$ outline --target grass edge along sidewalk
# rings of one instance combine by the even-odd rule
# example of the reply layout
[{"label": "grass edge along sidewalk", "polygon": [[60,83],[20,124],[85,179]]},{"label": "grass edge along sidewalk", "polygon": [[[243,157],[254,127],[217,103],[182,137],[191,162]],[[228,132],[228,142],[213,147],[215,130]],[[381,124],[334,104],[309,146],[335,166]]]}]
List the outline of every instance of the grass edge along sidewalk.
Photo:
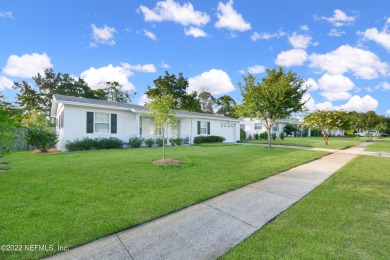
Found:
[{"label": "grass edge along sidewalk", "polygon": [[386,259],[390,254],[388,243],[390,236],[390,175],[387,174],[390,158],[383,158],[363,156],[359,156],[341,169],[319,187],[274,220],[223,256],[222,259],[260,259],[265,258],[276,259],[280,258],[291,259],[322,258],[331,259],[339,258],[352,259]]}]

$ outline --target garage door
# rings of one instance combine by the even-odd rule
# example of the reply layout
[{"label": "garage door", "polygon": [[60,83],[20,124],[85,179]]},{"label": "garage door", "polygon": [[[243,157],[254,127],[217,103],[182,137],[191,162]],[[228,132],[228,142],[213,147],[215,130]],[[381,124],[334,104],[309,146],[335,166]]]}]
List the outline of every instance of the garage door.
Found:
[{"label": "garage door", "polygon": [[221,123],[220,126],[222,135],[226,140],[226,142],[235,142],[237,141],[235,137],[235,124],[225,123]]}]

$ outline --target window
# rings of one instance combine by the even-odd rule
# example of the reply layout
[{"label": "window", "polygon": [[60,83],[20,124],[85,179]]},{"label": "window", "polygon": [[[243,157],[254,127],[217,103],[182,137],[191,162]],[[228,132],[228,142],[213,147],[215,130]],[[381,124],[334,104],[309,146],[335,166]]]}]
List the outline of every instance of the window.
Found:
[{"label": "window", "polygon": [[64,127],[64,111],[62,111],[59,115],[57,119],[57,126],[60,130],[61,129]]},{"label": "window", "polygon": [[254,126],[255,126],[255,130],[261,130],[262,128],[262,124],[260,123],[255,123]]},{"label": "window", "polygon": [[272,131],[274,132],[278,132],[278,124],[274,124],[272,127]]},{"label": "window", "polygon": [[207,134],[207,122],[203,121],[201,121],[200,124],[200,134]]},{"label": "window", "polygon": [[140,120],[140,135],[143,136],[148,136],[161,135],[161,129],[157,129],[157,127],[155,123],[153,118],[141,117]]},{"label": "window", "polygon": [[109,123],[110,115],[106,113],[95,113],[95,133],[109,133]]},{"label": "window", "polygon": [[200,135],[210,135],[210,122],[204,121],[197,121],[197,134]]}]

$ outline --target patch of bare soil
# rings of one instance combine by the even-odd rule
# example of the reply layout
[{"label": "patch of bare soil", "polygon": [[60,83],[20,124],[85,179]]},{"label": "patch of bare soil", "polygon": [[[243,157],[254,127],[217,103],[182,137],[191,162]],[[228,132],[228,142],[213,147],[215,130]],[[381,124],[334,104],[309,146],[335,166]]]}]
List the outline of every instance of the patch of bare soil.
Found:
[{"label": "patch of bare soil", "polygon": [[[47,153],[58,153],[63,152],[55,148],[50,148]],[[37,149],[33,151],[32,154],[42,154],[42,152],[38,149]]]},{"label": "patch of bare soil", "polygon": [[165,160],[162,159],[153,161],[153,164],[156,165],[177,165],[181,163],[180,160],[170,158],[166,158]]}]

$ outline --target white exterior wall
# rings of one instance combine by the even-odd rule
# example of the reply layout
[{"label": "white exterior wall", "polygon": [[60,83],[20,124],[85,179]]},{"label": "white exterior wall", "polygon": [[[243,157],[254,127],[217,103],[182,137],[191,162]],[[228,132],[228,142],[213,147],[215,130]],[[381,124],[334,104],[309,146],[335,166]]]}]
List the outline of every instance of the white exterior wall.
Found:
[{"label": "white exterior wall", "polygon": [[[66,141],[71,141],[85,137],[95,138],[104,137],[116,137],[128,143],[130,137],[138,134],[138,127],[136,118],[136,114],[130,111],[126,111],[120,110],[91,107],[78,106],[65,104],[64,118],[63,141],[58,143],[57,147],[61,150],[64,150]],[[117,114],[117,134],[105,133],[86,133],[86,127],[87,123],[86,122],[87,112],[99,112],[113,114]]]},{"label": "white exterior wall", "polygon": [[[58,137],[58,141],[56,145],[56,148],[60,150],[64,150],[65,149],[64,144],[65,144],[64,135],[64,128],[60,128],[59,124],[59,116],[64,109],[64,105],[62,104],[60,104],[57,108],[56,128],[56,132]],[[64,117],[65,119],[65,114]]]},{"label": "white exterior wall", "polygon": [[[252,135],[252,136],[257,133],[259,134],[267,131],[264,125],[263,124],[261,129],[255,129],[255,124],[259,124],[258,123],[262,124],[262,121],[257,119],[243,118],[242,117],[240,124],[245,124],[245,128],[244,130],[246,134],[246,138],[247,137],[250,135]],[[288,123],[281,120],[282,121],[277,121],[273,124],[277,127],[277,130],[275,132],[272,127],[271,132],[271,133],[274,132],[278,134],[281,134],[279,133],[283,132],[284,128]],[[296,122],[291,122],[291,124],[294,124]]]}]

